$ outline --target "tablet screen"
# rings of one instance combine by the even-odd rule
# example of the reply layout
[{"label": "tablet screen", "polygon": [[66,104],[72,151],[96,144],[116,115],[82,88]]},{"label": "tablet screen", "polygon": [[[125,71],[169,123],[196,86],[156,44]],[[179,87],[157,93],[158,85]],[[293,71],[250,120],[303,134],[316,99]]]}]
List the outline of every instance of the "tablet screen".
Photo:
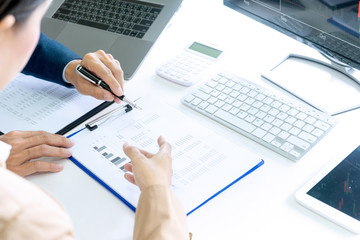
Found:
[{"label": "tablet screen", "polygon": [[341,162],[312,188],[306,193],[322,202],[360,221],[360,146],[356,149]]}]

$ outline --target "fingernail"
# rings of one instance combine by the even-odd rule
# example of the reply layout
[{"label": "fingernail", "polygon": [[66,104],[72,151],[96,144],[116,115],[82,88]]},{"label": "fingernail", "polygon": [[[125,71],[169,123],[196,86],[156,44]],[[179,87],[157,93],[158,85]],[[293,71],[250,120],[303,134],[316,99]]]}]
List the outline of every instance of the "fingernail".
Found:
[{"label": "fingernail", "polygon": [[104,100],[107,101],[113,101],[114,99],[114,97],[109,93],[104,93]]},{"label": "fingernail", "polygon": [[60,170],[59,171],[63,169],[63,166],[59,164],[56,164],[56,170]]},{"label": "fingernail", "polygon": [[124,142],[123,147],[125,147],[125,148],[129,146],[130,145],[126,142]]},{"label": "fingernail", "polygon": [[70,139],[67,139],[68,143],[72,145],[76,144],[75,143],[74,140]]},{"label": "fingernail", "polygon": [[65,151],[66,155],[70,157],[71,155],[72,157],[72,151],[70,149],[66,149]]}]

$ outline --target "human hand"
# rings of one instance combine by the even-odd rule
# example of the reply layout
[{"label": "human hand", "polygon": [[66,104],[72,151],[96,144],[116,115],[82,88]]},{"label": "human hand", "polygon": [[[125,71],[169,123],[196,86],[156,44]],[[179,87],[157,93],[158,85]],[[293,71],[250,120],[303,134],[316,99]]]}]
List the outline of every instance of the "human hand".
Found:
[{"label": "human hand", "polygon": [[81,94],[88,95],[92,96],[99,100],[114,101],[120,103],[121,101],[106,90],[99,87],[82,78],[76,71],[76,67],[80,64],[85,68],[108,84],[114,93],[118,96],[123,96],[123,72],[120,65],[119,61],[113,58],[112,54],[106,54],[103,50],[99,50],[93,53],[89,53],[84,56],[83,60],[75,60],[71,62],[68,66],[65,71],[65,77],[70,83],[74,85]]},{"label": "human hand", "polygon": [[171,148],[170,144],[166,142],[164,138],[160,136],[158,139],[158,144],[160,148],[157,154],[153,154],[137,148],[133,146],[129,146],[126,142],[123,146],[124,153],[131,159],[131,163],[127,163],[125,166],[125,169],[130,172],[125,174],[125,178],[130,182],[137,185],[141,190],[151,186],[157,185],[161,185],[170,186],[171,182],[172,172],[172,167]]},{"label": "human hand", "polygon": [[68,148],[73,146],[73,141],[63,136],[49,133],[42,131],[13,131],[0,136],[0,140],[12,146],[12,148],[9,157],[6,162],[6,168],[21,176],[26,176],[38,172],[60,172],[64,167],[55,163],[40,161],[41,160],[29,161],[42,157],[52,157],[67,158],[72,155],[71,151]]}]

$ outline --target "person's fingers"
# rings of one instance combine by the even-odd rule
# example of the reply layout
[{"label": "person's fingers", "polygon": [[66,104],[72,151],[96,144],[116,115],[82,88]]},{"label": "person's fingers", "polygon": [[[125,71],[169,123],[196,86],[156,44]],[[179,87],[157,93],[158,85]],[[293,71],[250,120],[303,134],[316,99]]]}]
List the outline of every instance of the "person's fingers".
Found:
[{"label": "person's fingers", "polygon": [[124,166],[124,168],[126,171],[133,172],[132,168],[132,164],[130,163],[126,163]]},{"label": "person's fingers", "polygon": [[12,155],[11,156],[11,162],[13,162],[16,164],[21,164],[24,162],[42,157],[54,157],[65,158],[69,158],[72,154],[71,150],[64,148],[56,147],[43,144],[31,148],[23,149],[25,150],[19,152]]},{"label": "person's fingers", "polygon": [[[122,95],[124,89],[123,82],[123,72],[121,68],[120,62],[111,58],[113,59],[101,59],[106,66],[110,69],[113,75],[120,86],[122,91],[118,95],[118,96]],[[110,85],[111,89],[114,89],[111,87]],[[110,78],[109,80],[111,80]],[[114,87],[116,87],[115,85]]]},{"label": "person's fingers", "polygon": [[136,161],[137,157],[138,158],[142,155],[139,149],[133,146],[131,146],[127,143],[124,143],[123,146],[123,150],[126,155],[130,158],[133,164],[134,164],[134,160]]},{"label": "person's fingers", "polygon": [[33,162],[28,162],[19,167],[18,171],[17,171],[19,175],[23,176],[27,176],[33,174],[33,173],[44,172],[58,172],[62,170],[63,168],[63,166],[62,165],[50,162],[36,161],[31,161]]},{"label": "person's fingers", "polygon": [[164,137],[160,136],[158,139],[158,144],[160,148],[158,154],[163,155],[171,155],[171,145],[166,141]]},{"label": "person's fingers", "polygon": [[125,179],[131,183],[136,185],[135,179],[133,175],[129,173],[125,173],[124,178],[125,176]]},{"label": "person's fingers", "polygon": [[6,134],[8,136],[12,138],[18,139],[21,138],[26,138],[39,135],[40,135],[48,133],[44,131],[28,131],[14,130],[16,131],[12,131]]},{"label": "person's fingers", "polygon": [[45,145],[60,147],[65,148],[69,148],[73,146],[74,144],[73,140],[70,139],[60,135],[48,133],[46,132],[42,132],[41,134],[30,136],[21,140],[23,144],[21,144],[23,149],[31,148],[36,146]]},{"label": "person's fingers", "polygon": [[139,151],[147,158],[152,158],[155,154],[148,152],[144,150],[140,149]]},{"label": "person's fingers", "polygon": [[[115,94],[119,96],[123,95],[123,91],[120,82],[124,81],[123,80],[122,75],[122,71],[116,63],[110,59],[104,51],[100,50],[95,53],[87,54],[81,64],[91,72],[101,79],[107,83]],[[116,79],[119,78],[119,81]]]},{"label": "person's fingers", "polygon": [[[89,95],[99,100],[112,101],[114,100],[114,96],[108,91],[97,86],[85,80],[82,80],[75,85],[77,89],[79,92],[80,93],[84,95]],[[80,75],[77,77],[82,78]]]}]

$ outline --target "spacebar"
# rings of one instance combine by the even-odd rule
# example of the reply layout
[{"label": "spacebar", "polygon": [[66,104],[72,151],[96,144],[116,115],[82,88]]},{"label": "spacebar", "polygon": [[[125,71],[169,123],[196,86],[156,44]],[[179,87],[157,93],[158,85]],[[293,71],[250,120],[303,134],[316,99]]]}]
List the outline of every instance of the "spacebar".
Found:
[{"label": "spacebar", "polygon": [[231,114],[220,109],[213,115],[215,116],[245,131],[251,133],[256,127],[241,119]]},{"label": "spacebar", "polygon": [[110,27],[109,26],[108,24],[104,24],[90,21],[82,19],[81,19],[76,23],[79,24],[91,27],[100,29],[105,30],[106,30]]}]

